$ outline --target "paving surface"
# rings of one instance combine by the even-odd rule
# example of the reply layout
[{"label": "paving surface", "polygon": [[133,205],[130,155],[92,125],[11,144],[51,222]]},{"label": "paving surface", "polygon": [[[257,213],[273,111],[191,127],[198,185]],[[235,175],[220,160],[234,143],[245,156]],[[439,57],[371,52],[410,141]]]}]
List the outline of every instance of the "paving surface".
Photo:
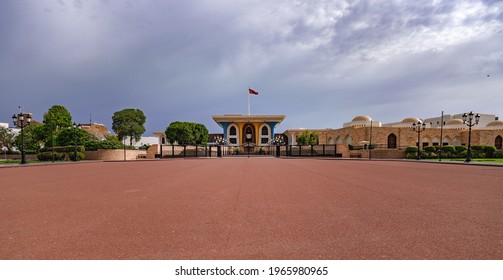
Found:
[{"label": "paving surface", "polygon": [[503,167],[425,164],[406,162],[257,158],[225,158],[221,159],[180,159],[161,161],[74,164],[0,169],[0,259],[503,259]]}]

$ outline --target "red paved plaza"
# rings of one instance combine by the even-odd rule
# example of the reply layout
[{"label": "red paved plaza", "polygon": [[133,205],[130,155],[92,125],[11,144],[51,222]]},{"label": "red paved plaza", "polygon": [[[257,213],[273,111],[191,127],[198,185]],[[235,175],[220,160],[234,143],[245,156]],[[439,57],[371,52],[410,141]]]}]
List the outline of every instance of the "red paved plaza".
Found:
[{"label": "red paved plaza", "polygon": [[0,259],[503,259],[503,168],[497,167],[387,161],[245,158],[219,159],[184,159],[138,162],[88,163],[12,168],[0,168]]}]

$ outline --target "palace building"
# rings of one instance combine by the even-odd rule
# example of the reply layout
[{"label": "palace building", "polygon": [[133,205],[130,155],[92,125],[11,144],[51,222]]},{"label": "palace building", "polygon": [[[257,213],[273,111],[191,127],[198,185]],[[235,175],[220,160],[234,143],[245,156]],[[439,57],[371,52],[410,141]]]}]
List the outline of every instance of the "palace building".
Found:
[{"label": "palace building", "polygon": [[[443,124],[441,116],[432,118],[421,119],[416,117],[406,118],[399,122],[384,124],[373,119],[369,116],[358,116],[354,118],[350,122],[344,123],[342,128],[334,129],[308,129],[306,130],[319,132],[319,144],[338,144],[338,150],[356,146],[375,145],[378,151],[374,157],[378,157],[391,158],[403,158],[405,148],[409,146],[417,146],[418,140],[418,133],[412,130],[412,123],[425,123],[425,130],[419,134],[419,143],[420,147],[445,145],[462,146],[468,145],[469,130],[462,120],[462,114],[443,115]],[[479,124],[472,126],[471,145],[478,145],[495,146],[497,150],[502,150],[503,124],[495,114],[480,114]],[[284,133],[290,144],[296,145],[296,137],[306,129],[287,129]],[[362,157],[366,156],[364,151],[353,153],[363,153]]]},{"label": "palace building", "polygon": [[[418,146],[418,137],[420,147],[445,145],[462,146],[468,145],[469,129],[462,119],[463,114],[453,114],[424,119],[416,117],[410,117],[398,122],[384,124],[365,115],[355,117],[349,122],[344,123],[341,128],[315,129],[287,129],[278,133],[278,127],[286,117],[285,115],[255,115],[225,114],[211,117],[222,129],[221,133],[214,133],[209,135],[208,144],[217,144],[216,139],[221,139],[218,143],[230,146],[244,146],[252,147],[269,146],[276,137],[281,137],[286,145],[297,145],[297,137],[304,131],[318,132],[320,145],[335,145],[337,152],[344,157],[357,156],[366,157],[369,150],[352,148],[357,147],[367,147],[370,143],[376,148],[372,152],[372,158],[403,158],[405,154],[405,148],[409,146]],[[503,123],[495,114],[480,114],[479,123],[472,127],[471,140],[471,145],[495,146],[497,150],[503,150]],[[425,129],[419,134],[412,129],[413,123],[425,123]],[[163,132],[155,133],[159,138],[159,144],[167,144]]]},{"label": "palace building", "polygon": [[275,128],[285,119],[285,115],[251,115],[229,114],[224,115],[218,115],[211,118],[223,129],[223,138],[227,144],[240,146],[243,145],[264,146],[269,145],[274,138],[275,134]]}]

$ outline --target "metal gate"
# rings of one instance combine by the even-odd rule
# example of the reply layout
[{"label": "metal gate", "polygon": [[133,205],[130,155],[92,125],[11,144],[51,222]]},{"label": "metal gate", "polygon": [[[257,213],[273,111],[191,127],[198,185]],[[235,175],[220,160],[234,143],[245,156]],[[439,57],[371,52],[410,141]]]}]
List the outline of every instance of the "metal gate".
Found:
[{"label": "metal gate", "polygon": [[200,146],[196,145],[162,145],[160,149],[160,153],[155,156],[161,158],[190,157],[343,157],[337,151],[336,145],[300,145],[264,145],[258,146],[251,144],[253,145],[204,145]]},{"label": "metal gate", "polygon": [[244,145],[238,146],[221,146],[222,150],[222,156],[227,157],[274,157],[275,155],[276,147],[268,145],[266,146]]}]

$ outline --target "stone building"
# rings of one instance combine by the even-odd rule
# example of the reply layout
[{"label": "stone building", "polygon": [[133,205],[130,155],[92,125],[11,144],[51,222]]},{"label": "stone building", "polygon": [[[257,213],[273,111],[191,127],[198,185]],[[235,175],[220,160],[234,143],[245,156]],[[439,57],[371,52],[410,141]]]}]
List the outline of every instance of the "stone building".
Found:
[{"label": "stone building", "polygon": [[[432,146],[447,145],[468,145],[468,126],[464,124],[461,113],[455,115],[444,115],[444,124],[441,124],[441,117],[430,118],[422,120],[414,117],[404,119],[400,122],[386,124],[382,124],[368,116],[358,116],[353,118],[351,122],[344,123],[343,127],[338,129],[309,129],[309,131],[315,131],[319,133],[319,140],[320,144],[342,144],[348,146],[364,146],[372,143],[377,149],[388,150],[403,150],[409,146],[416,146],[418,142],[418,133],[412,130],[412,124],[420,122],[426,124],[425,130],[419,134],[419,143],[421,147]],[[500,150],[502,149],[503,127],[503,121],[500,121],[495,115],[485,114],[480,114],[480,122],[472,128],[472,145],[485,145],[494,146]],[[296,137],[302,133],[303,129],[288,129],[284,133],[288,138],[290,144],[296,144]]]},{"label": "stone building", "polygon": [[[269,145],[276,136],[281,136],[287,145],[297,145],[296,139],[303,131],[316,131],[319,136],[319,144],[337,145],[337,151],[342,153],[344,157],[356,155],[366,158],[368,151],[364,149],[370,144],[376,147],[372,152],[372,158],[403,158],[405,154],[405,148],[411,146],[417,146],[419,135],[419,143],[420,147],[447,145],[459,146],[468,144],[468,137],[469,131],[462,119],[462,114],[454,114],[424,119],[413,117],[406,118],[398,122],[384,124],[373,119],[369,116],[356,116],[351,121],[344,123],[342,128],[312,129],[287,129],[281,133],[277,133],[277,127],[284,119],[285,115],[220,115],[211,117],[222,127],[222,133],[216,133],[210,134],[208,144],[214,144],[214,138],[219,137],[225,139],[226,145],[237,146],[249,143],[255,146],[262,146]],[[480,122],[472,128],[472,135],[471,144],[494,146],[499,150],[503,149],[502,145],[503,133],[503,123],[497,116],[490,114],[480,114]],[[419,134],[412,129],[412,123],[425,123],[425,130]],[[166,144],[164,132],[156,132],[159,145]],[[364,147],[356,152],[351,152],[350,147]]]}]

